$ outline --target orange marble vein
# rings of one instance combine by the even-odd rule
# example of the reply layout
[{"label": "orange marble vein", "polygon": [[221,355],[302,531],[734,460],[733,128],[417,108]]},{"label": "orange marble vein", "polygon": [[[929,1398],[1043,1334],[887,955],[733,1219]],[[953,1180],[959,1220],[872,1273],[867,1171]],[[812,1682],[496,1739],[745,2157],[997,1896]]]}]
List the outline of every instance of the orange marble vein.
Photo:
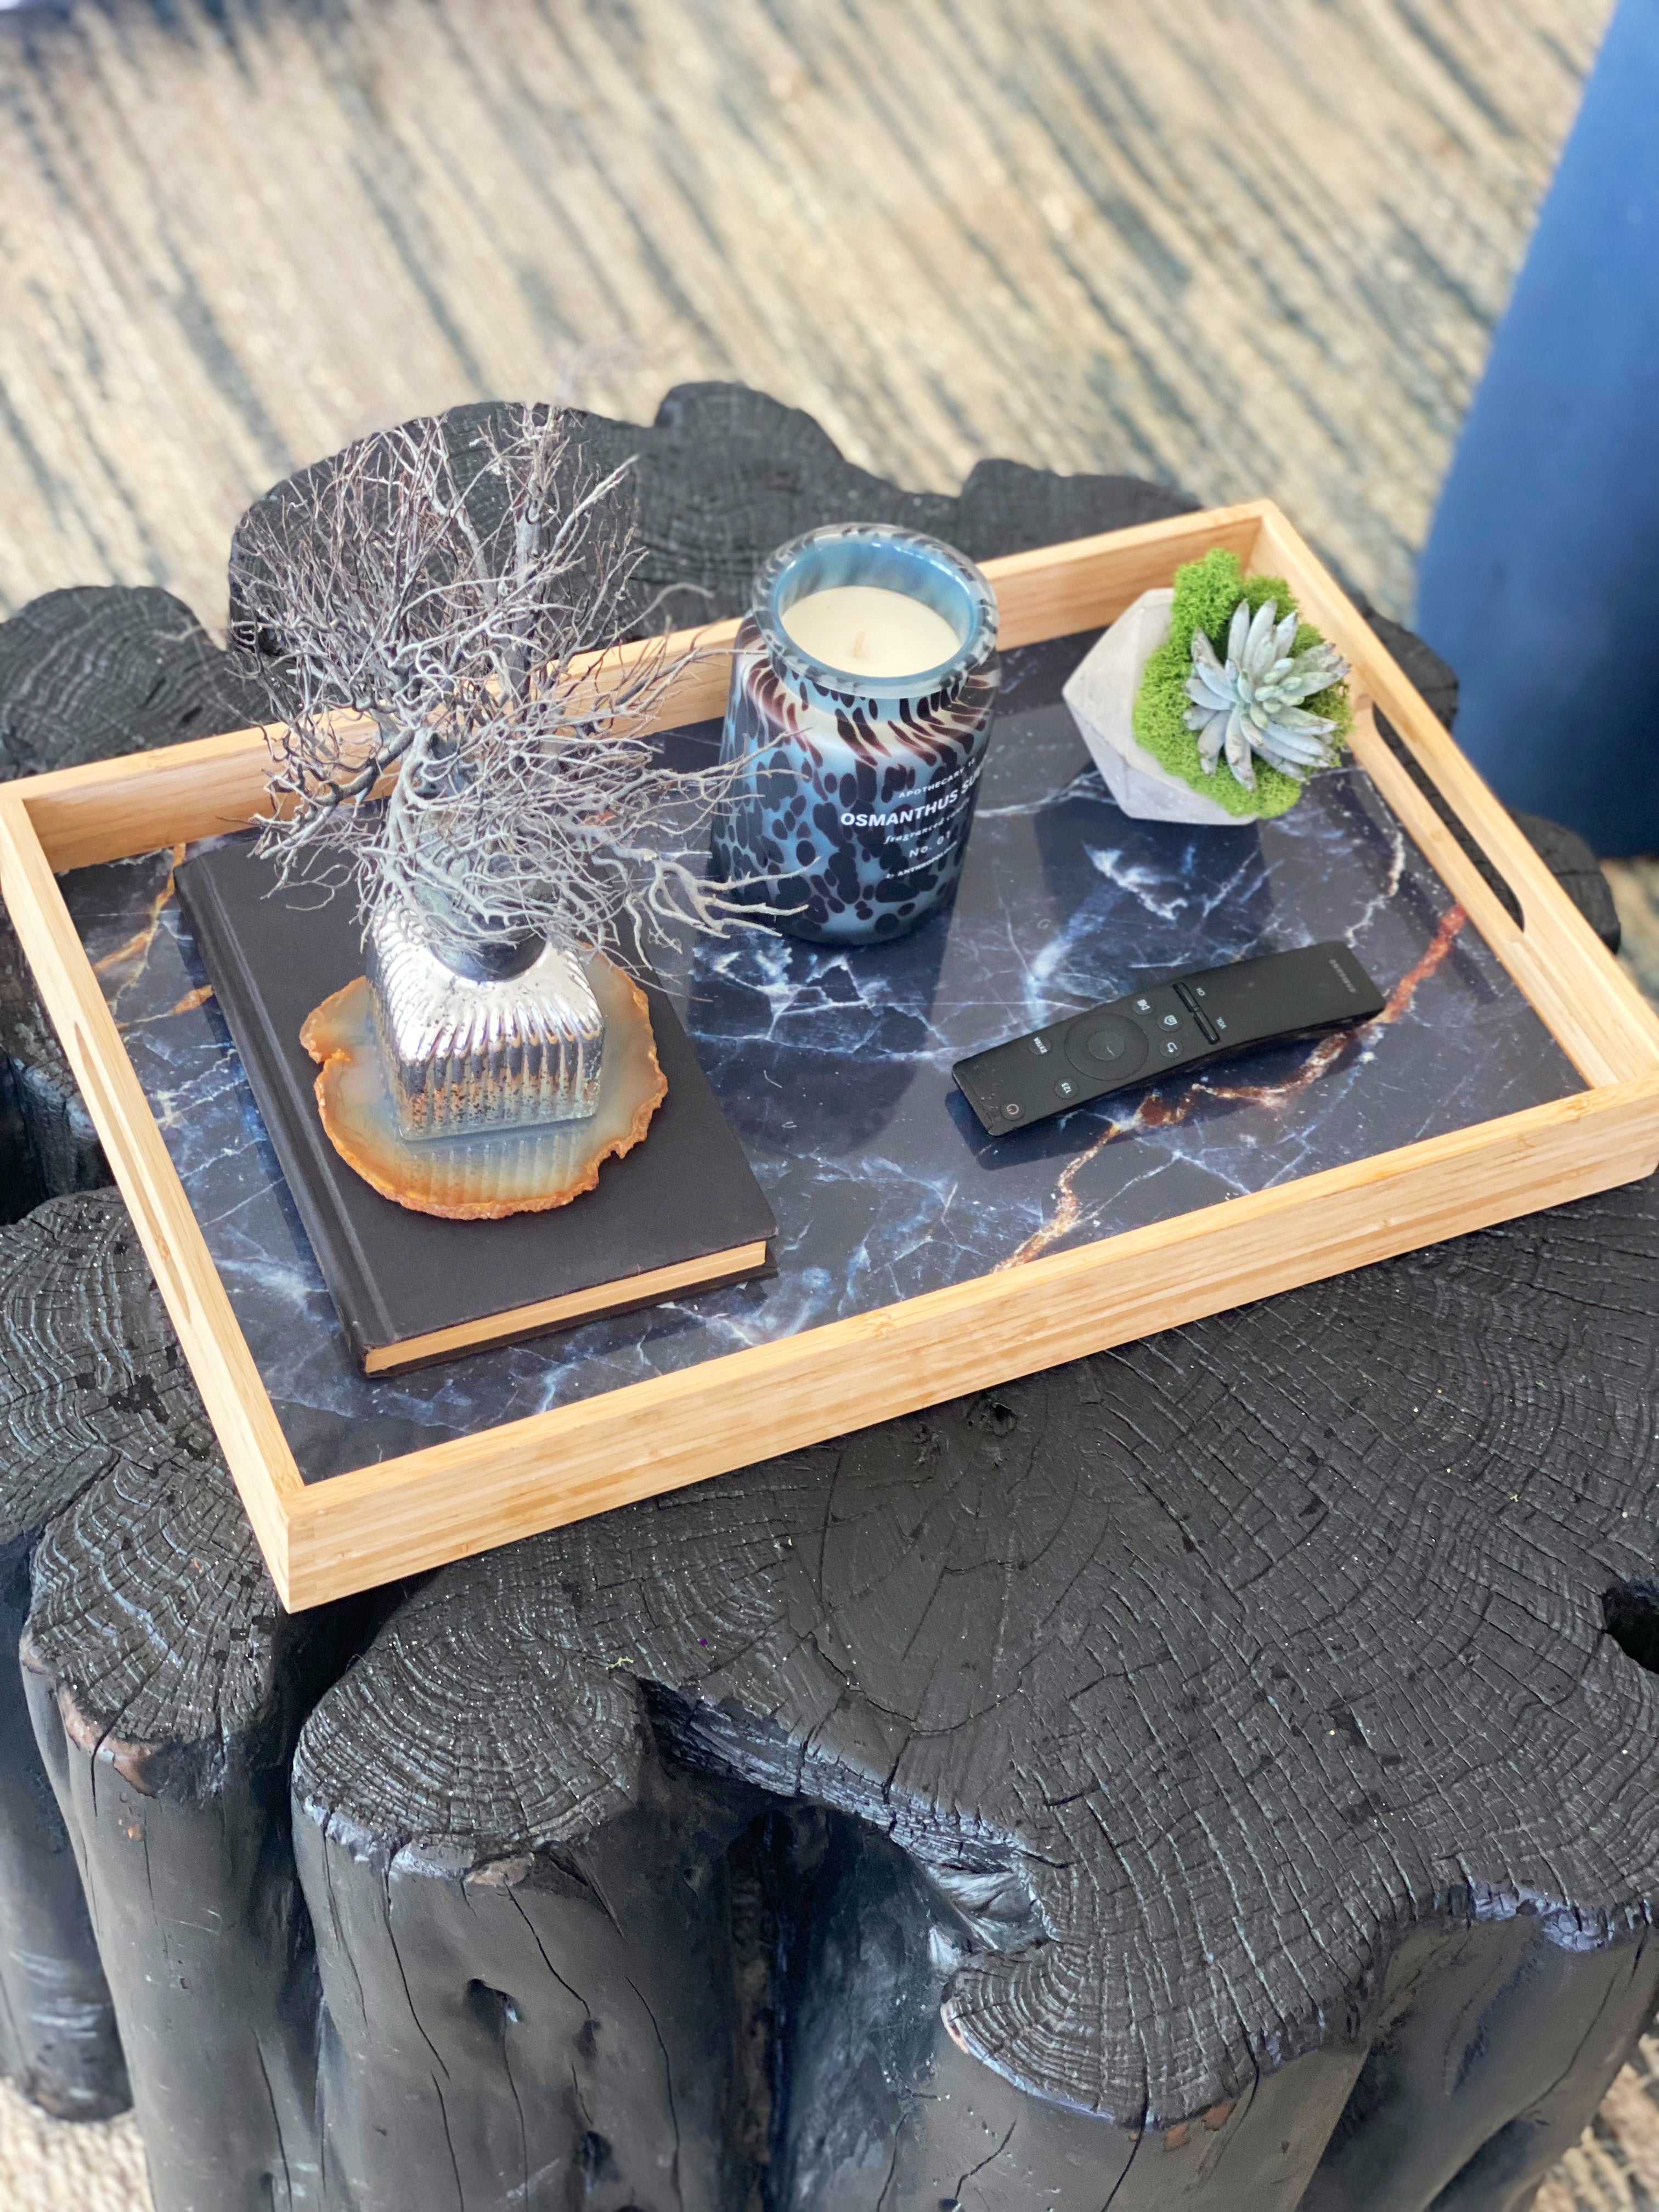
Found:
[{"label": "orange marble vein", "polygon": [[[185,860],[186,847],[182,842],[171,848],[169,868],[165,880],[149,902],[143,922],[128,939],[92,963],[100,979],[119,973],[125,967],[139,971],[148,957],[161,915],[174,893],[176,871]],[[111,1005],[118,1004],[121,993],[133,975],[125,975],[118,984]]]},{"label": "orange marble vein", "polygon": [[1111,1143],[1126,1134],[1178,1126],[1188,1119],[1201,1097],[1278,1107],[1304,1092],[1353,1043],[1397,1020],[1409,1007],[1418,988],[1440,967],[1468,918],[1461,905],[1453,904],[1442,919],[1423,955],[1392,989],[1379,1016],[1355,1029],[1332,1032],[1315,1043],[1295,1073],[1280,1083],[1269,1085],[1217,1084],[1197,1079],[1176,1103],[1167,1102],[1153,1091],[1144,1095],[1133,1113],[1121,1121],[1110,1121],[1093,1143],[1067,1163],[1056,1181],[1054,1212],[993,1271],[1000,1272],[1039,1257],[1071,1233],[1082,1219],[1083,1206],[1075,1188],[1077,1176]]}]

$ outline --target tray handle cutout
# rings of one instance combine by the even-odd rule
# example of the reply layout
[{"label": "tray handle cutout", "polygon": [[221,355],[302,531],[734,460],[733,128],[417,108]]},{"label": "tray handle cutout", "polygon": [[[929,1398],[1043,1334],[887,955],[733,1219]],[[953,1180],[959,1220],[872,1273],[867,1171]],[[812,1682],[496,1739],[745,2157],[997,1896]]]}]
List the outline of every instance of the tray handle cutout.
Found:
[{"label": "tray handle cutout", "polygon": [[1526,932],[1525,913],[1517,894],[1474,836],[1411,747],[1379,708],[1373,708],[1373,719],[1377,731],[1518,929]]}]

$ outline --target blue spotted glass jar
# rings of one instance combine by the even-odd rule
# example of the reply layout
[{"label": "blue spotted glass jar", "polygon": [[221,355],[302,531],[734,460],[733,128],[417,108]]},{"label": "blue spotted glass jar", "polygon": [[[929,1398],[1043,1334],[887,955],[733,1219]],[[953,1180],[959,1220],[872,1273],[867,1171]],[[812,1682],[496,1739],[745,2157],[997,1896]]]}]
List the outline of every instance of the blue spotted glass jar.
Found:
[{"label": "blue spotted glass jar", "polygon": [[848,524],[817,530],[777,550],[758,572],[754,605],[736,641],[721,757],[744,765],[713,826],[712,865],[738,900],[767,905],[781,931],[822,943],[864,943],[902,935],[951,898],[960,874],[998,689],[997,605],[988,581],[971,562],[940,542],[898,528]]}]

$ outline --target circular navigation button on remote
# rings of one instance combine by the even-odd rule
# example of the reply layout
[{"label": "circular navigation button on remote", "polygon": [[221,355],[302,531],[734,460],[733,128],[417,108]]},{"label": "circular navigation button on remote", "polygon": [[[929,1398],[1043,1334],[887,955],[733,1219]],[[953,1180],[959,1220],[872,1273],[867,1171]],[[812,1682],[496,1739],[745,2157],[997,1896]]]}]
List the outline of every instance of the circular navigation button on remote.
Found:
[{"label": "circular navigation button on remote", "polygon": [[1123,1081],[1133,1075],[1147,1057],[1148,1042],[1146,1033],[1137,1024],[1114,1014],[1097,1012],[1079,1017],[1066,1031],[1065,1043],[1066,1056],[1079,1071],[1098,1083]]}]

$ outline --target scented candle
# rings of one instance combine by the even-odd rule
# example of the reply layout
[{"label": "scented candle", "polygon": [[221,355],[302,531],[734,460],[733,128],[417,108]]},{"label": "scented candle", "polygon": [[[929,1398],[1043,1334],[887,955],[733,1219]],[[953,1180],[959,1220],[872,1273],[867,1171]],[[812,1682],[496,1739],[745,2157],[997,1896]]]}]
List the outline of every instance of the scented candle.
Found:
[{"label": "scented candle", "polygon": [[780,930],[820,942],[866,942],[903,934],[951,897],[959,876],[997,692],[996,604],[988,583],[975,565],[942,543],[902,529],[852,524],[817,530],[774,552],[757,575],[754,605],[737,637],[721,757],[742,767],[714,825],[712,865],[737,899],[766,906]]}]

